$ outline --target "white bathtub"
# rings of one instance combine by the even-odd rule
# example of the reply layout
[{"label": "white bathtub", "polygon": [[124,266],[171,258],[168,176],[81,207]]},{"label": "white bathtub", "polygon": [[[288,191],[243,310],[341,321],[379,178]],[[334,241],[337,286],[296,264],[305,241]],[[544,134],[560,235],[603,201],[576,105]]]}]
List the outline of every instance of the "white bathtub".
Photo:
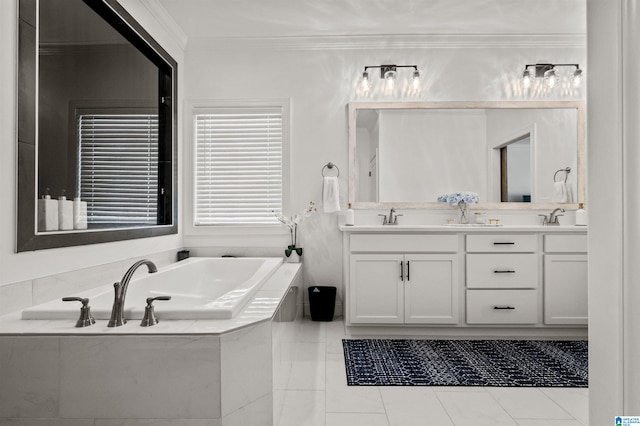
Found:
[{"label": "white bathtub", "polygon": [[[146,266],[141,266],[133,279],[129,283],[125,304],[125,319],[142,319],[147,298],[163,295],[171,296],[171,300],[154,302],[157,319],[232,319],[252,298],[261,285],[272,275],[282,262],[282,258],[200,258],[194,257],[159,269],[157,273],[148,274]],[[114,288],[109,285],[78,293],[61,295],[60,299],[22,310],[22,319],[63,319],[76,320],[79,315],[80,304],[76,302],[61,302],[62,296],[89,297],[91,312],[95,319],[109,319],[114,298]]]}]

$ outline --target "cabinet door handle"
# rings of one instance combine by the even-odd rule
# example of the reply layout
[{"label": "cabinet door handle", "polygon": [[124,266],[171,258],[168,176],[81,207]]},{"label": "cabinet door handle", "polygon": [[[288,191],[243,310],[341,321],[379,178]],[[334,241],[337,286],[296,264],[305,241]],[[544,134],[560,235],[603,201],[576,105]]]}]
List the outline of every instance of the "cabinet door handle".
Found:
[{"label": "cabinet door handle", "polygon": [[401,261],[400,264],[400,277],[401,281],[404,281],[404,268],[403,261]]},{"label": "cabinet door handle", "polygon": [[493,309],[496,310],[515,310],[515,307],[509,306],[494,306]]},{"label": "cabinet door handle", "polygon": [[494,270],[493,272],[497,274],[502,273],[514,273],[517,271],[511,270]]},{"label": "cabinet door handle", "polygon": [[493,245],[515,245],[515,242],[493,242]]},{"label": "cabinet door handle", "polygon": [[410,281],[410,261],[407,261],[407,281]]}]

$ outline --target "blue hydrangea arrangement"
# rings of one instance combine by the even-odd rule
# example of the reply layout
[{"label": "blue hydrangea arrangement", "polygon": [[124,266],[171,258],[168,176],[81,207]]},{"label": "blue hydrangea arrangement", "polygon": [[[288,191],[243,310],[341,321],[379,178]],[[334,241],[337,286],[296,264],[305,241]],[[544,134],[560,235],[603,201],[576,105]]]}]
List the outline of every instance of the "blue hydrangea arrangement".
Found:
[{"label": "blue hydrangea arrangement", "polygon": [[467,204],[478,203],[479,201],[479,197],[477,193],[471,192],[455,192],[457,193],[446,194],[439,196],[438,199],[439,202],[445,202],[452,206],[457,206],[463,203]]}]

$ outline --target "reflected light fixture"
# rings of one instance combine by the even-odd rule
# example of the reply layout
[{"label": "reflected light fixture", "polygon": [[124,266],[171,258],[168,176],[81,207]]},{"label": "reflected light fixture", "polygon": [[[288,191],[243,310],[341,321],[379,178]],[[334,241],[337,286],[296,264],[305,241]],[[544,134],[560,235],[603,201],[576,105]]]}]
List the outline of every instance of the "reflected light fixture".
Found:
[{"label": "reflected light fixture", "polygon": [[421,77],[417,65],[397,65],[392,65],[365,66],[362,75],[361,86],[364,91],[369,90],[372,86],[371,74],[370,74],[369,69],[374,68],[380,68],[380,79],[384,79],[386,88],[390,90],[394,90],[398,75],[398,68],[412,68],[413,70],[411,77],[411,87],[416,90],[421,87]]},{"label": "reflected light fixture", "polygon": [[[545,84],[548,88],[552,88],[556,85],[558,78],[556,71],[556,67],[574,67],[575,69],[572,75],[572,86],[576,88],[580,87],[582,83],[583,73],[578,64],[526,64],[521,77],[521,84],[522,88],[527,89],[531,87],[534,78],[543,78]],[[533,75],[529,68],[535,69]]]}]

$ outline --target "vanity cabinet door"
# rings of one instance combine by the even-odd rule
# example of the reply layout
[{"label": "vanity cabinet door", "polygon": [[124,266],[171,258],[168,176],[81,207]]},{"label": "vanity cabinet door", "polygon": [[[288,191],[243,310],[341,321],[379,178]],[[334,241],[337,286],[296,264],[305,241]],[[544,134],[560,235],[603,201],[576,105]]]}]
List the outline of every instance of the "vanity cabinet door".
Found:
[{"label": "vanity cabinet door", "polygon": [[404,257],[400,254],[351,254],[350,259],[349,307],[349,319],[351,323],[387,323],[391,324],[404,322],[403,308],[404,302],[403,280],[404,276]]},{"label": "vanity cabinet door", "polygon": [[404,305],[405,309],[404,318],[405,323],[420,324],[455,324],[459,322],[458,305],[458,258],[456,254],[446,254],[442,255],[405,255]]},{"label": "vanity cabinet door", "polygon": [[588,267],[586,254],[579,255],[544,255],[544,324],[586,325],[588,316]]}]

